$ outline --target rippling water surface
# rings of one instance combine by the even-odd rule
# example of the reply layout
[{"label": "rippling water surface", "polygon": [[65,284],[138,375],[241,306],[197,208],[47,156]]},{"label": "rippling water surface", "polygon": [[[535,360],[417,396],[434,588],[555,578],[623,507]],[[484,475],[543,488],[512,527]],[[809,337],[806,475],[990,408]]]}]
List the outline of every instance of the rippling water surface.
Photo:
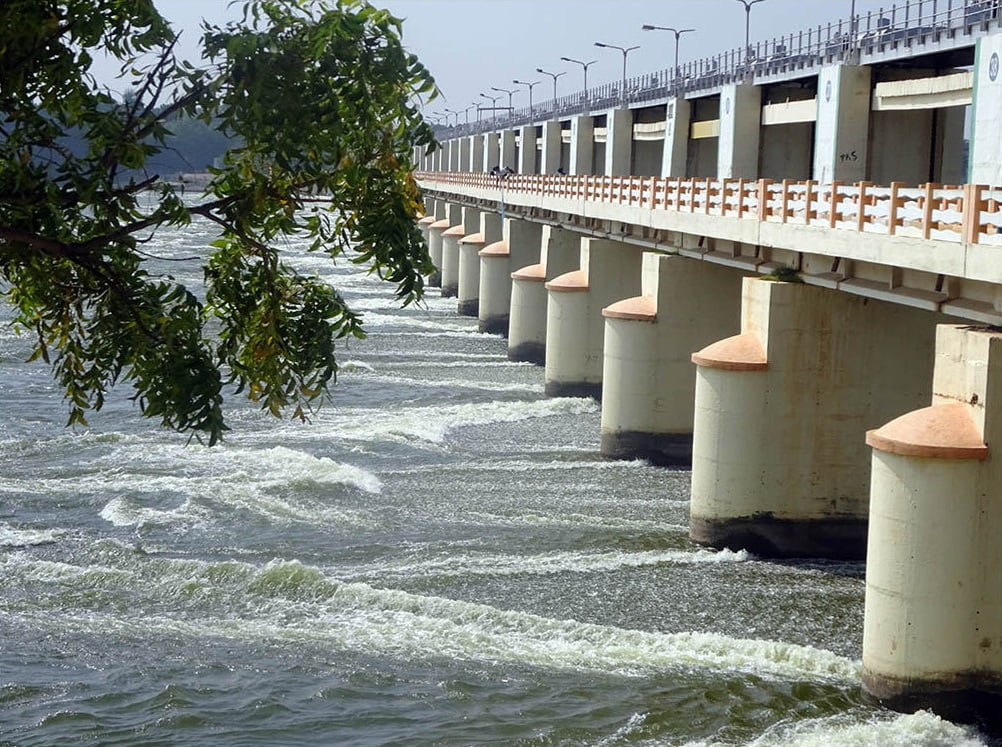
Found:
[{"label": "rippling water surface", "polygon": [[[862,564],[762,562],[744,553],[708,551],[687,540],[688,474],[598,457],[599,409],[589,400],[544,398],[541,369],[507,362],[502,338],[476,334],[476,320],[457,317],[454,303],[431,290],[425,308],[396,309],[390,289],[353,266],[333,266],[290,245],[289,261],[331,280],[364,315],[371,336],[343,347],[336,399],[307,425],[273,419],[234,402],[231,434],[223,447],[204,449],[139,418],[124,396],[93,419],[89,430],[64,430],[66,410],[43,365],[24,363],[30,344],[0,323],[0,744],[343,745],[978,745],[978,735],[924,712],[901,716],[863,699],[858,686],[863,586]],[[197,225],[162,237],[151,252],[188,257],[212,237]],[[194,277],[197,268],[180,262],[169,271]]]}]

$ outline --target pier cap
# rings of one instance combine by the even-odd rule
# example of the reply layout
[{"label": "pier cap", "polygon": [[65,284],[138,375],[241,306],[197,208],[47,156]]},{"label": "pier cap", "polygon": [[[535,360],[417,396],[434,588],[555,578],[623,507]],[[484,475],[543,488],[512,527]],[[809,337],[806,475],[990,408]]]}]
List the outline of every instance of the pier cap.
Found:
[{"label": "pier cap", "polygon": [[962,403],[953,403],[932,406],[907,413],[876,429],[866,431],[866,443],[877,450],[904,456],[944,459],[967,460],[985,460],[988,456],[988,447],[984,444],[982,436],[970,413],[968,406]]},{"label": "pier cap", "polygon": [[769,367],[766,354],[757,336],[750,333],[745,333],[722,340],[712,344],[691,355],[692,362],[702,367],[736,371],[756,371],[765,370]]},{"label": "pier cap", "polygon": [[487,246],[479,252],[479,256],[484,257],[502,257],[510,255],[508,244],[506,241],[502,240],[493,243]]},{"label": "pier cap", "polygon": [[513,280],[520,280],[538,282],[545,282],[546,268],[544,264],[534,264],[518,269],[510,275]]},{"label": "pier cap", "polygon": [[587,274],[582,270],[576,270],[559,276],[550,281],[545,284],[546,289],[558,292],[577,292],[589,290]]},{"label": "pier cap", "polygon": [[602,315],[607,318],[625,320],[655,322],[657,317],[654,299],[648,296],[638,296],[614,303],[602,310]]}]

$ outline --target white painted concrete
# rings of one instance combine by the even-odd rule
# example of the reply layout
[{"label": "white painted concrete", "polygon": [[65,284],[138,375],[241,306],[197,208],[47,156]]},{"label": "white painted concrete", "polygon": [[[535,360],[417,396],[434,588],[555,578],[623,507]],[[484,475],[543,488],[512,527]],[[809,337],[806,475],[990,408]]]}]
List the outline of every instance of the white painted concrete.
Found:
[{"label": "white painted concrete", "polygon": [[[677,256],[644,252],[642,263],[642,297],[606,308],[602,388],[601,449],[604,456],[629,459],[644,458],[659,464],[683,465],[691,462],[691,451],[696,371],[690,360],[691,352],[740,330],[741,272]],[[646,300],[656,316],[652,319],[629,313]]]},{"label": "white painted concrete", "polygon": [[594,119],[590,116],[576,116],[571,119],[570,173],[575,175],[590,174],[594,173],[594,163],[593,159],[594,145]]},{"label": "white painted concrete", "polygon": [[823,67],[818,76],[818,105],[814,168],[814,178],[823,183],[834,181],[853,183],[867,179],[871,73],[870,67],[839,65]]},{"label": "white painted concrete", "polygon": [[997,33],[979,38],[975,47],[974,92],[970,154],[971,158],[969,181],[973,183],[996,185],[1002,184],[1002,128],[998,127],[1002,119],[1002,75],[999,71],[999,61],[1002,57],[1002,33]]},{"label": "white painted concrete", "polygon": [[604,331],[605,327],[602,309],[617,300],[637,295],[641,288],[641,268],[642,250],[637,246],[602,239],[582,239],[579,270],[555,278],[547,283],[548,297],[546,336],[545,389],[550,396],[586,396],[601,397]]},{"label": "white painted concrete", "polygon": [[1002,433],[1002,419],[998,415],[998,399],[1002,394],[1002,334],[982,329],[945,325],[938,328],[933,406],[903,416],[867,435],[873,447],[869,542],[863,649],[863,683],[869,692],[892,703],[959,713],[981,709],[983,693],[997,693],[1002,677],[1002,588],[997,580],[1002,558],[1002,464],[990,454]]},{"label": "white painted concrete", "polygon": [[605,151],[605,161],[604,174],[609,175],[622,175],[631,173],[633,139],[633,112],[629,109],[612,109],[607,114],[607,139]]},{"label": "white painted concrete", "polygon": [[866,430],[929,400],[936,315],[802,284],[744,280],[741,332],[757,341],[768,365],[763,371],[720,364],[700,364],[696,386],[690,533],[699,541],[715,545],[740,546],[770,554],[857,557],[863,553],[869,491],[869,455],[862,437]]},{"label": "white painted concrete", "polygon": [[717,176],[721,178],[757,178],[758,174],[761,110],[761,88],[751,84],[730,84],[722,87],[721,96],[720,128],[718,144],[718,157]]},{"label": "white painted concrete", "polygon": [[512,275],[508,356],[510,360],[532,362],[542,366],[545,361],[548,295],[544,282],[578,268],[581,234],[551,226],[543,226],[541,230],[538,263],[531,262],[531,255],[527,258],[521,254],[518,243],[514,248],[516,255],[511,261],[511,266],[517,268]]},{"label": "white painted concrete", "polygon": [[682,97],[677,97],[668,101],[666,108],[666,123],[661,176],[685,177],[686,173],[688,142],[688,136],[690,125],[690,114],[691,108],[688,100]]}]

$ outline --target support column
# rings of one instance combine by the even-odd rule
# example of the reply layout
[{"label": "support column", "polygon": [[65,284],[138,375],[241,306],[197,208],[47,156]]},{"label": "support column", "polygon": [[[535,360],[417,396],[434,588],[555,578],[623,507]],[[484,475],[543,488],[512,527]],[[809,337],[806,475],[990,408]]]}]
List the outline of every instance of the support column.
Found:
[{"label": "support column", "polygon": [[867,168],[871,98],[871,68],[864,66],[833,65],[821,69],[818,76],[818,99],[813,178],[822,183],[837,181],[853,183],[867,179]]},{"label": "support column", "polygon": [[470,170],[474,172],[483,171],[489,171],[490,167],[485,167],[485,137],[482,135],[474,135],[469,138],[470,142],[471,156],[471,163]]},{"label": "support column", "polygon": [[484,134],[483,169],[485,172],[490,171],[495,166],[500,166],[500,140],[498,132],[489,132]]},{"label": "support column", "polygon": [[574,116],[571,121],[570,173],[576,175],[588,175],[594,173],[594,118],[589,115]]},{"label": "support column", "polygon": [[978,184],[1002,184],[1002,129],[998,126],[1002,118],[1002,78],[999,61],[1002,56],[1002,33],[995,32],[989,36],[979,37],[976,42],[972,108],[971,113],[970,160],[968,182]]},{"label": "support column", "polygon": [[605,156],[605,175],[627,175],[631,174],[633,141],[633,112],[628,109],[613,109],[607,113],[607,136]]},{"label": "support column", "polygon": [[579,269],[559,276],[544,284],[548,292],[546,338],[545,391],[548,396],[583,396],[601,399],[604,331],[603,308],[618,299],[635,295],[640,291],[642,250],[634,245],[608,240],[587,238],[581,241]]},{"label": "support column", "polygon": [[620,459],[645,459],[658,465],[683,466],[691,465],[696,371],[690,360],[691,352],[740,330],[741,272],[727,267],[677,256],[644,252],[642,270],[642,295],[612,304],[604,309],[605,328],[602,388],[601,449],[603,456]]},{"label": "support column", "polygon": [[459,279],[459,249],[458,242],[466,233],[463,223],[461,206],[457,204],[447,204],[446,209],[446,224],[441,233],[442,240],[441,279],[441,295],[445,298],[456,297],[458,293]]},{"label": "support column", "polygon": [[459,149],[459,171],[467,172],[471,170],[471,152],[470,148],[471,144],[469,137],[463,137],[458,141]]},{"label": "support column", "polygon": [[698,365],[695,400],[690,536],[700,543],[776,556],[862,557],[865,551],[870,459],[862,439],[865,430],[928,401],[930,395],[935,323],[941,317],[926,311],[803,284],[744,279],[741,334],[704,348],[691,358]]},{"label": "support column", "polygon": [[537,128],[532,125],[525,125],[520,128],[520,134],[521,146],[518,153],[519,161],[517,168],[518,173],[525,174],[533,174],[537,173],[536,168],[537,140]]},{"label": "support column", "polygon": [[761,88],[752,84],[727,84],[721,90],[720,133],[718,143],[718,178],[738,178],[757,179],[758,169],[761,114]]},{"label": "support column", "polygon": [[873,448],[863,645],[863,688],[891,707],[907,710],[930,708],[948,719],[979,722],[990,732],[1002,732],[1002,585],[999,581],[1002,558],[1002,466],[988,448],[1002,439],[1002,334],[984,329],[945,325],[938,328],[932,406],[908,413],[867,434],[866,440]]},{"label": "support column", "polygon": [[428,225],[428,241],[429,253],[432,263],[436,269],[428,278],[428,287],[441,287],[442,280],[443,250],[443,234],[450,226],[446,213],[447,204],[441,200],[436,200],[433,218],[437,219]]},{"label": "support column", "polygon": [[458,314],[465,316],[478,316],[479,300],[479,283],[480,267],[479,252],[485,244],[484,234],[480,232],[482,210],[464,206],[462,210],[462,235],[458,240],[457,306]]},{"label": "support column", "polygon": [[515,134],[513,130],[507,129],[500,132],[500,165],[502,168],[509,167],[514,169],[517,166],[516,159]]},{"label": "support column", "polygon": [[520,266],[518,257],[511,260],[511,266],[519,267],[511,276],[511,292],[508,358],[513,361],[534,363],[541,366],[545,364],[548,296],[544,283],[579,267],[582,235],[552,226],[542,226],[539,246],[539,263]]},{"label": "support column", "polygon": [[666,126],[662,165],[662,176],[669,177],[686,177],[691,111],[691,107],[688,100],[683,97],[677,97],[668,101],[666,109]]},{"label": "support column", "polygon": [[561,123],[557,120],[548,120],[542,124],[542,149],[540,174],[554,174],[561,166],[561,140],[562,134]]},{"label": "support column", "polygon": [[480,331],[507,336],[509,332],[512,289],[512,268],[538,263],[540,250],[542,224],[509,218],[505,220],[501,239],[491,243],[480,252]]}]

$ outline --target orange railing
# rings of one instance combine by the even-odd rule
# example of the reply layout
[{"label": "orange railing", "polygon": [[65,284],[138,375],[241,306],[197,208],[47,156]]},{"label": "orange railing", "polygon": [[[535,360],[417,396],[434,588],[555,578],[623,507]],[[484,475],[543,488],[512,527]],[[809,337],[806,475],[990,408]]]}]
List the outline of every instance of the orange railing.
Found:
[{"label": "orange railing", "polygon": [[508,175],[503,182],[489,174],[474,172],[419,172],[416,178],[429,187],[455,186],[499,193],[502,186],[509,195],[530,194],[571,200],[607,203],[652,210],[693,213],[777,223],[805,224],[840,230],[968,243],[1002,243],[1002,190],[971,184],[956,186],[927,184],[912,188],[896,182],[885,188],[865,181],[850,185],[837,182],[822,184],[813,181],[688,178],[622,176]]}]

